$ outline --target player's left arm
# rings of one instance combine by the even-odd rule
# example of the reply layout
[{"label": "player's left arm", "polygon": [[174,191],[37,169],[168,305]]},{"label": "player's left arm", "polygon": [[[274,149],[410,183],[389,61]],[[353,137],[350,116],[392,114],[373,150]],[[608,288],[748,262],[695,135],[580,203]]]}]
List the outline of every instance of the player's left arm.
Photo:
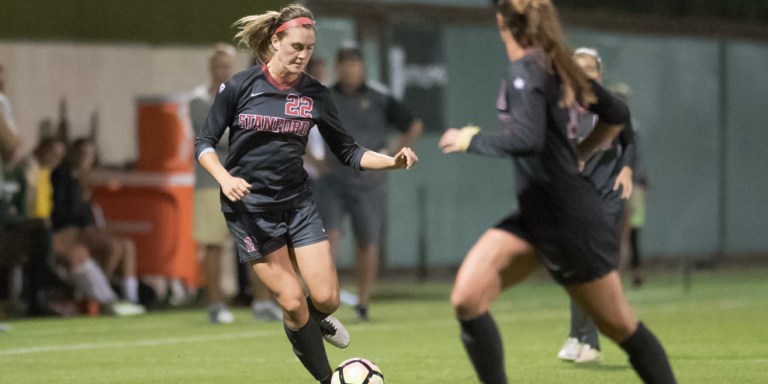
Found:
[{"label": "player's left arm", "polygon": [[411,169],[418,161],[418,157],[412,149],[408,147],[403,147],[393,156],[391,156],[368,150],[362,156],[360,163],[361,169],[368,170],[382,170],[405,169]]},{"label": "player's left arm", "polygon": [[401,149],[393,156],[388,155],[369,150],[358,145],[343,127],[336,108],[327,90],[321,98],[321,111],[316,123],[321,134],[333,154],[338,158],[341,163],[356,169],[367,170],[409,169],[418,162],[418,158],[411,148],[405,147]]}]

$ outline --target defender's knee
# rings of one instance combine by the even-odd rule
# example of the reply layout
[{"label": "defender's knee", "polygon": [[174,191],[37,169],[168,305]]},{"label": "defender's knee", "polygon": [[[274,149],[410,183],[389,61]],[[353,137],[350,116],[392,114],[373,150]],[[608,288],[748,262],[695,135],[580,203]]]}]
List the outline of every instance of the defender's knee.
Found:
[{"label": "defender's knee", "polygon": [[457,318],[464,320],[474,318],[479,316],[488,311],[487,305],[484,304],[478,295],[458,289],[453,289],[450,300]]}]

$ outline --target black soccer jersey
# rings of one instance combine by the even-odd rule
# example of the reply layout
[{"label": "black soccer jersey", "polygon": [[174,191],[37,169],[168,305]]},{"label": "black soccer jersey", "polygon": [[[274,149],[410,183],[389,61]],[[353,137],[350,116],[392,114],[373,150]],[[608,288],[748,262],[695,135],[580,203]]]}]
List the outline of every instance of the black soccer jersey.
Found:
[{"label": "black soccer jersey", "polygon": [[213,150],[227,127],[229,127],[229,152],[224,166],[231,175],[242,178],[252,185],[251,192],[238,202],[232,202],[222,195],[222,211],[253,212],[292,209],[306,204],[311,197],[302,157],[305,152],[309,130],[313,125],[317,125],[321,134],[332,152],[344,164],[358,169],[365,149],[355,143],[342,127],[328,89],[310,76],[302,73],[292,84],[280,85],[273,79],[265,65],[252,67],[235,75],[221,86],[206,120],[202,133],[195,141],[196,157]]},{"label": "black soccer jersey", "polygon": [[[497,102],[498,118],[500,124],[501,134],[492,134],[480,133],[474,136],[467,152],[496,157],[511,157],[515,163],[517,172],[517,190],[519,195],[532,186],[552,190],[551,184],[561,184],[567,180],[576,181],[584,178],[579,170],[576,152],[567,132],[571,117],[568,110],[559,106],[560,92],[560,84],[557,78],[548,74],[535,55],[529,54],[520,59],[509,63],[507,79],[503,81]],[[596,82],[591,82],[592,88],[598,98],[598,102],[589,106],[589,110],[596,114],[608,124],[625,124],[630,116],[626,105],[611,95]]]},{"label": "black soccer jersey", "polygon": [[[590,281],[616,268],[618,251],[618,235],[604,208],[602,200],[591,181],[579,171],[576,152],[568,136],[569,110],[559,106],[561,95],[559,78],[547,72],[535,55],[531,54],[510,63],[497,103],[501,134],[479,133],[472,138],[467,152],[498,157],[512,157],[516,170],[519,211],[507,217],[497,227],[520,236],[534,246],[543,263],[557,281],[563,284],[575,284]],[[589,108],[608,124],[624,124],[628,118],[628,111],[622,102],[612,99],[599,85],[593,84],[599,102]]]}]

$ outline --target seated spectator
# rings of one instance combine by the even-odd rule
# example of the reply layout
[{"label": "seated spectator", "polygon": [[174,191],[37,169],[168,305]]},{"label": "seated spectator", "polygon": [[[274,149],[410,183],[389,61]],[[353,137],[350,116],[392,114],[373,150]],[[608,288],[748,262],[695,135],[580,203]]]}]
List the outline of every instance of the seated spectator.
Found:
[{"label": "seated spectator", "polygon": [[[96,152],[92,142],[86,139],[78,139],[71,145],[64,162],[52,173],[51,180],[53,187],[53,207],[51,219],[54,232],[53,241],[55,253],[62,255],[70,267],[76,290],[82,293],[88,299],[109,307],[115,314],[122,315],[144,313],[144,308],[138,304],[138,283],[135,272],[135,247],[131,240],[115,236],[96,225],[91,204],[90,178],[96,159]],[[124,298],[127,302],[120,303],[109,282],[116,275],[117,269],[121,270],[121,282]]]}]

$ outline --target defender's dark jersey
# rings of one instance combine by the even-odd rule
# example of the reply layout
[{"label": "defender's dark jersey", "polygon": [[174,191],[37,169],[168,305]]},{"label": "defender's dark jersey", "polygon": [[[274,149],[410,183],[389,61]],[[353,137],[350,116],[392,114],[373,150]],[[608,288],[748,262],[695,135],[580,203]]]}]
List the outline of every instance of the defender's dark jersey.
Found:
[{"label": "defender's dark jersey", "polygon": [[311,197],[302,160],[307,142],[307,136],[311,127],[317,125],[322,136],[335,156],[344,164],[358,169],[365,149],[355,143],[352,137],[345,132],[338,118],[336,108],[331,99],[328,89],[307,74],[301,74],[297,80],[287,85],[280,85],[273,79],[265,65],[253,67],[237,74],[221,86],[206,120],[202,134],[195,139],[196,157],[213,150],[227,127],[229,127],[229,152],[224,166],[231,175],[242,178],[252,185],[251,192],[238,202],[232,202],[222,195],[222,210],[226,212],[254,212],[293,209],[306,204]]},{"label": "defender's dark jersey", "polygon": [[[618,137],[604,145],[586,164],[583,173],[590,178],[603,199],[604,207],[618,225],[621,219],[623,204],[621,200],[621,190],[613,190],[615,180],[622,168],[626,166],[630,167],[634,160],[634,131],[629,120]],[[583,141],[592,131],[599,118],[595,114],[577,106],[571,109],[571,113],[576,115],[577,126],[569,127],[569,137],[577,143]]]},{"label": "defender's dark jersey", "polygon": [[[616,267],[618,251],[618,237],[604,210],[601,199],[591,181],[579,171],[576,153],[567,133],[569,110],[559,106],[561,95],[559,78],[547,72],[535,54],[529,54],[519,60],[511,62],[497,102],[501,134],[479,133],[473,137],[467,152],[496,157],[512,157],[516,170],[517,189],[519,212],[504,220],[499,226],[520,236],[537,248],[544,264],[559,283],[568,284],[586,282],[603,275]],[[622,124],[628,121],[628,110],[622,102],[614,98],[597,84],[592,83],[598,102],[588,107],[608,124]]]},{"label": "defender's dark jersey", "polygon": [[[496,157],[512,157],[517,170],[517,192],[521,194],[531,188],[538,188],[560,183],[564,180],[579,180],[584,178],[578,167],[576,152],[568,136],[567,129],[570,123],[569,109],[559,107],[560,85],[557,78],[548,74],[533,53],[510,63],[508,70],[508,78],[503,82],[497,102],[498,116],[501,131],[501,135],[481,133],[473,137],[467,152]],[[627,106],[611,95],[596,82],[590,82],[599,101],[587,108],[609,124],[623,124],[627,122],[629,114]]]}]

